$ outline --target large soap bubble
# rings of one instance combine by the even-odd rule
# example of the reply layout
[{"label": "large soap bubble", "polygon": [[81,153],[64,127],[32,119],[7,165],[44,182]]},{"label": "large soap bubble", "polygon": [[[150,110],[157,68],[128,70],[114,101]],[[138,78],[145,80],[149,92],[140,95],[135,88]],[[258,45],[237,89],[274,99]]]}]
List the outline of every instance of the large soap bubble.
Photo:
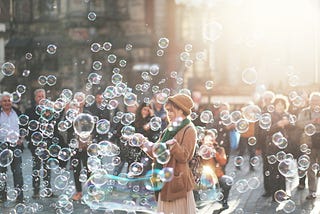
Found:
[{"label": "large soap bubble", "polygon": [[95,122],[93,116],[89,114],[85,113],[81,113],[74,119],[73,124],[74,130],[77,135],[84,139],[89,137],[89,136],[93,130]]}]

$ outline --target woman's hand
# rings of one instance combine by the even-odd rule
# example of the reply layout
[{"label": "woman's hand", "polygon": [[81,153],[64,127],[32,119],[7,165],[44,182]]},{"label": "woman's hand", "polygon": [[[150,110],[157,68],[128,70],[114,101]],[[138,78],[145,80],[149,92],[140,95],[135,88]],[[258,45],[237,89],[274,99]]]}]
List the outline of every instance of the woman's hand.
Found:
[{"label": "woman's hand", "polygon": [[166,144],[169,148],[171,150],[177,142],[176,139],[172,138],[174,139],[169,140],[165,142]]},{"label": "woman's hand", "polygon": [[148,123],[144,125],[143,128],[145,131],[151,130],[150,129],[150,124]]},{"label": "woman's hand", "polygon": [[171,145],[175,145],[173,144],[177,143],[176,139],[173,138],[173,139],[166,141],[165,143],[170,146]]}]

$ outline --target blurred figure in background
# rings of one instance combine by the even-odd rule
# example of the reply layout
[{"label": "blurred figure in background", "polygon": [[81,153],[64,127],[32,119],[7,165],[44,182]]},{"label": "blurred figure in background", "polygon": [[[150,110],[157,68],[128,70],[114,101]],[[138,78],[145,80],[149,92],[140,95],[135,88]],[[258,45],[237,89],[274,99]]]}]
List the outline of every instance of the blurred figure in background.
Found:
[{"label": "blurred figure in background", "polygon": [[[50,110],[47,108],[45,103],[51,101],[46,100],[46,93],[44,89],[39,88],[34,91],[34,104],[30,108],[26,109],[25,114],[29,117],[29,121],[35,121],[41,125],[45,120],[49,124],[51,124],[54,130],[50,137],[43,134],[40,128],[40,126],[36,129],[29,130],[29,133],[26,138],[28,141],[28,147],[30,150],[32,155],[33,165],[32,180],[33,178],[33,194],[32,198],[37,199],[40,197],[40,181],[41,180],[40,171],[42,166],[44,172],[43,175],[43,183],[47,190],[51,189],[51,170],[47,167],[46,160],[41,159],[39,155],[41,152],[49,148],[53,143],[58,144],[64,147],[66,146],[56,127],[58,118],[54,118],[46,117],[45,113],[48,111],[48,115],[50,115]],[[49,195],[44,195],[44,197],[53,197],[52,189]],[[43,138],[40,143],[38,140],[39,137]]]},{"label": "blurred figure in background", "polygon": [[[87,148],[92,142],[92,135],[85,138],[83,138],[75,133],[74,124],[67,130],[67,141],[71,144],[76,144],[72,142],[77,142],[77,147],[72,149],[74,149],[73,155],[70,162],[71,164],[71,168],[73,169],[76,192],[73,196],[71,200],[77,201],[81,200],[82,196],[82,184],[89,178],[90,174],[87,164],[88,158]],[[74,100],[69,103],[65,108],[66,112],[71,109],[75,110],[78,114],[82,113],[86,113],[91,114],[85,106],[85,94],[81,92],[77,92],[74,96]]]},{"label": "blurred figure in background", "polygon": [[[266,156],[265,157],[266,151],[266,146],[267,148],[266,140],[268,129],[271,127],[265,128],[267,127],[262,127],[260,126],[260,122],[257,122],[255,126],[255,134],[254,134],[256,138],[256,148],[257,152],[256,152],[258,155],[261,154],[263,162],[263,180],[266,181],[268,180],[268,173],[266,173],[266,169],[265,168],[268,164],[268,162]],[[260,107],[262,115],[263,114],[269,114],[274,111],[274,107],[272,103],[275,97],[275,95],[271,90],[270,92],[269,90],[264,92],[261,98],[258,106]],[[264,182],[264,189],[265,191],[263,195],[264,197],[268,197],[270,196],[270,192],[269,185],[268,187],[269,182]]]},{"label": "blurred figure in background", "polygon": [[[97,121],[101,120],[105,120],[109,121],[110,127],[109,132],[112,133],[116,130],[117,126],[112,120],[118,111],[117,107],[114,108],[112,105],[112,107],[106,104],[101,91],[100,92],[99,90],[95,96],[95,103],[88,107],[88,111],[92,113],[92,116],[96,116],[97,117]],[[112,138],[112,135],[108,136],[108,133],[104,134],[100,133],[97,132],[96,127],[95,128],[92,133],[93,141],[93,142],[97,143],[103,140],[106,140]]]},{"label": "blurred figure in background", "polygon": [[217,134],[216,141],[218,145],[224,148],[227,158],[228,162],[229,158],[231,152],[230,139],[230,131],[235,129],[235,127],[234,123],[231,123],[230,119],[226,119],[223,115],[229,115],[230,111],[230,105],[227,103],[220,103],[216,105],[215,104],[215,109],[213,111],[214,121],[213,123],[209,123],[207,127],[209,129],[213,129],[217,130]]},{"label": "blurred figure in background", "polygon": [[[284,150],[283,148],[277,145],[276,139],[281,139],[281,137],[288,139],[288,130],[291,125],[289,119],[289,115],[287,111],[289,104],[287,97],[278,94],[273,102],[274,108],[274,112],[271,112],[271,126],[267,134],[265,143],[266,145],[265,153],[262,154],[264,161],[264,169],[263,173],[267,175],[264,181],[265,188],[267,191],[263,196],[267,197],[272,196],[273,200],[275,200],[274,195],[275,191],[281,190],[286,191],[286,180],[284,176],[280,173],[278,167],[279,163],[278,161],[274,162],[269,161],[269,158],[277,155],[277,153]],[[290,142],[287,143],[290,144]]]},{"label": "blurred figure in background", "polygon": [[[254,170],[254,166],[252,165],[250,160],[255,156],[256,148],[256,144],[250,142],[256,142],[255,133],[256,122],[248,122],[248,130],[243,133],[240,133],[240,137],[238,151],[238,155],[244,157],[248,152],[249,158],[249,162],[250,170],[252,171]],[[240,169],[240,166],[236,166],[237,169]]]},{"label": "blurred figure in background", "polygon": [[160,118],[161,118],[161,126],[160,131],[163,131],[166,127],[168,123],[167,118],[166,112],[164,108],[164,105],[158,102],[156,98],[156,96],[153,101],[150,105],[151,105],[151,109],[153,109],[154,115]]},{"label": "blurred figure in background", "polygon": [[207,171],[212,170],[212,171],[217,177],[219,182],[220,190],[223,194],[223,198],[220,202],[222,203],[222,208],[218,210],[214,211],[214,213],[219,213],[229,208],[228,201],[229,193],[231,188],[230,181],[232,181],[232,178],[226,175],[225,174],[225,169],[224,171],[225,166],[227,163],[227,157],[224,148],[218,145],[218,144],[215,140],[216,136],[215,133],[210,130],[206,130],[205,135],[202,141],[202,145],[206,145],[212,148],[214,152],[214,156],[209,159],[203,159],[200,155],[201,161],[201,165],[202,171]]},{"label": "blurred figure in background", "polygon": [[307,143],[311,148],[310,163],[307,174],[308,178],[309,194],[306,198],[308,200],[313,200],[317,198],[316,194],[318,186],[318,176],[320,160],[320,92],[311,92],[309,99],[309,106],[301,111],[298,117],[297,126],[304,130],[308,136],[312,136],[307,138]]},{"label": "blurred figure in background", "polygon": [[[21,154],[24,148],[23,143],[23,139],[20,138],[19,133],[19,117],[21,113],[20,111],[12,106],[12,99],[11,94],[7,92],[3,92],[0,97],[1,104],[0,115],[0,129],[7,134],[5,136],[1,136],[0,143],[0,152],[4,154],[7,152],[13,156],[12,160],[1,159],[1,165],[0,170],[0,174],[6,174],[7,170],[7,166],[10,165],[13,176],[15,190],[17,191],[17,195],[16,202],[23,203],[23,190],[22,159]],[[0,203],[7,201],[7,184],[6,179],[4,183],[0,183]],[[7,179],[5,175],[4,178]]]},{"label": "blurred figure in background", "polygon": [[205,127],[205,123],[203,123],[200,119],[201,112],[202,113],[205,109],[205,105],[202,104],[202,95],[200,91],[193,91],[192,94],[192,98],[194,102],[194,106],[192,110],[198,116],[192,121],[196,127],[197,126]]},{"label": "blurred figure in background", "polygon": [[[154,131],[152,125],[150,122],[151,118],[154,116],[154,112],[150,105],[146,103],[141,103],[143,104],[140,104],[136,112],[136,118],[134,123],[133,124],[136,133],[139,133],[146,137],[149,141],[154,143],[158,140],[160,133],[160,129],[162,127],[158,127],[159,129],[155,130]],[[152,161],[141,149],[139,152],[139,157],[134,161],[140,161],[143,163],[144,167],[144,174],[151,169],[151,165]]]}]

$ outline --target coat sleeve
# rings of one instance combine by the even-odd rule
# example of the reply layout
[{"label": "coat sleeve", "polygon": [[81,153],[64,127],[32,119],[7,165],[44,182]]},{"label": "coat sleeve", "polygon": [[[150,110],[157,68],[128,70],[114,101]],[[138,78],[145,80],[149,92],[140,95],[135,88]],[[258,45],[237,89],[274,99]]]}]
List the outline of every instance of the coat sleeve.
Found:
[{"label": "coat sleeve", "polygon": [[[174,144],[173,148],[172,146],[170,153],[171,151],[172,158],[175,158],[177,162],[185,163],[187,162],[193,157],[195,149],[196,141],[196,131],[194,127],[192,125],[192,128],[189,128],[185,131],[184,136],[181,137],[181,140],[179,139],[176,139],[178,142]],[[183,130],[179,130],[182,131],[183,133]]]}]

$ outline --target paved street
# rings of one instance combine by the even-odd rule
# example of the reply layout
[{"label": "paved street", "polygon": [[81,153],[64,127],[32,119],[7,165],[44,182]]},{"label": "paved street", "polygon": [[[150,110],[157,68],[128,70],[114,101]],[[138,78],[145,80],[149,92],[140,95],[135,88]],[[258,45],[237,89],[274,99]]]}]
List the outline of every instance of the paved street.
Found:
[{"label": "paved street", "polygon": [[[249,214],[255,214],[259,213],[263,214],[280,213],[278,214],[286,213],[291,210],[294,214],[309,213],[317,214],[320,213],[320,199],[313,201],[306,201],[305,198],[308,193],[308,189],[302,190],[297,190],[297,179],[293,180],[291,190],[292,188],[292,201],[295,203],[280,204],[276,202],[272,202],[271,198],[265,198],[261,196],[263,194],[262,173],[261,165],[256,166],[255,171],[250,171],[248,165],[248,159],[245,158],[244,164],[240,170],[236,169],[233,164],[233,157],[231,157],[227,168],[227,174],[235,178],[234,183],[241,179],[249,179],[255,177],[261,182],[257,184],[257,189],[251,189],[241,194],[237,189],[236,184],[232,187],[229,199],[229,209],[222,212],[222,214],[233,213],[240,214],[244,213]],[[25,188],[25,195],[26,203],[23,205],[8,201],[0,207],[1,213],[12,213],[13,208],[18,208],[21,212],[16,213],[31,213],[26,209],[29,207],[33,207],[38,211],[35,213],[44,213],[42,214],[56,213],[56,209],[58,198],[43,198],[36,200],[31,198],[32,194],[31,163],[31,156],[27,148],[23,154],[23,168]],[[74,213],[108,213],[104,210],[92,210],[86,205],[80,202],[73,202],[73,209],[69,209],[72,211],[65,210],[62,213]],[[204,214],[213,213],[214,210],[218,210],[222,205],[216,201],[211,203],[199,203],[199,214]],[[12,175],[9,169],[8,178],[8,183],[9,187],[12,187]],[[54,193],[58,196],[63,192],[55,188]],[[128,213],[124,211],[117,211],[113,213]],[[57,176],[53,175],[52,180]]]}]

